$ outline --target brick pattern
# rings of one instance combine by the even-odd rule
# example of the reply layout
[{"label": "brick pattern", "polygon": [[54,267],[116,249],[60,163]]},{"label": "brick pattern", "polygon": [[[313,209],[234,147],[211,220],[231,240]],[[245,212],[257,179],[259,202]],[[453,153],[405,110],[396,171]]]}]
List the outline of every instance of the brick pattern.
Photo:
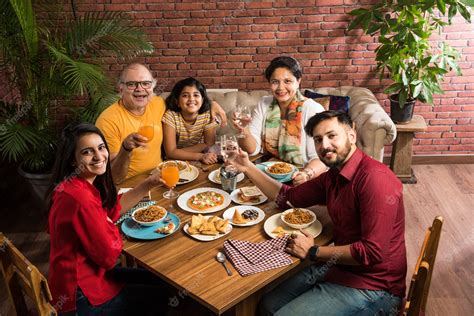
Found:
[{"label": "brick pattern", "polygon": [[[348,12],[357,7],[379,2],[375,0],[352,1],[348,0],[261,1],[215,1],[197,2],[192,0],[159,2],[127,0],[76,0],[79,13],[88,10],[126,12],[134,18],[138,26],[143,27],[156,48],[154,55],[138,60],[150,65],[163,89],[169,91],[176,81],[188,76],[195,76],[210,88],[237,88],[241,90],[266,89],[268,85],[262,74],[270,59],[285,54],[297,58],[303,67],[302,88],[349,85],[367,87],[374,92],[382,105],[389,111],[387,96],[381,91],[389,84],[388,80],[379,80],[375,74],[374,50],[377,46],[376,40],[357,31],[346,32],[349,19]],[[452,26],[446,27],[446,32],[435,39],[446,40],[462,54],[460,65],[464,74],[461,78],[450,74],[446,79],[444,86],[446,93],[435,98],[435,106],[417,105],[414,112],[423,116],[429,125],[428,132],[417,134],[414,143],[414,154],[470,154],[474,153],[474,51],[474,24],[468,24],[458,17]],[[109,66],[111,76],[116,77],[122,66],[112,59]]]}]

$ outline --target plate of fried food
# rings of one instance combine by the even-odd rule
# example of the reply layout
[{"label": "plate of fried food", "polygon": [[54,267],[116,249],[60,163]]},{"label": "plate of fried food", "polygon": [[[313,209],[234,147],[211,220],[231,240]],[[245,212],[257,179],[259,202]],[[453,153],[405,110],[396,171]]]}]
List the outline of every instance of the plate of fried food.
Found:
[{"label": "plate of fried food", "polygon": [[259,169],[263,171],[274,179],[280,182],[288,182],[292,180],[293,173],[297,171],[296,167],[290,164],[285,162],[267,161],[268,162],[263,162],[256,165]]},{"label": "plate of fried food", "polygon": [[[282,219],[282,213],[278,213],[273,215],[266,220],[264,224],[264,230],[267,235],[271,238],[278,238],[288,234],[301,234],[300,230],[291,227],[286,224]],[[322,233],[322,224],[315,218],[311,225],[303,229],[310,234],[315,238]],[[305,210],[304,208],[300,210]],[[313,220],[313,218],[310,219]]]},{"label": "plate of fried food", "polygon": [[237,204],[246,205],[256,205],[260,204],[264,202],[268,199],[256,186],[246,186],[248,187],[243,187],[235,190],[231,192],[230,196],[233,202]]},{"label": "plate of fried food", "polygon": [[146,240],[153,240],[167,237],[171,235],[179,229],[180,225],[180,220],[178,216],[173,213],[167,212],[167,216],[162,220],[157,223],[150,226],[144,226],[138,223],[133,219],[131,217],[124,220],[121,225],[122,232],[127,236],[135,239]]},{"label": "plate of fried food", "polygon": [[229,220],[232,225],[237,226],[251,226],[256,224],[262,221],[265,217],[264,211],[257,207],[241,205],[242,206],[238,206],[232,207],[228,209],[224,212],[222,217]]},{"label": "plate of fried food", "polygon": [[[211,182],[218,184],[221,184],[220,173],[220,168],[209,173],[208,178]],[[244,175],[243,173],[239,173],[237,176],[237,183],[243,180],[245,176]]]},{"label": "plate of fried food", "polygon": [[225,208],[231,203],[231,199],[228,193],[220,189],[208,187],[202,187],[204,188],[199,188],[188,191],[182,194],[178,197],[177,202],[178,206],[185,211],[192,212],[190,213],[204,214],[216,212]]},{"label": "plate of fried food", "polygon": [[[178,166],[179,172],[179,179],[177,185],[185,184],[190,182],[196,179],[197,178],[199,174],[199,170],[194,166],[188,163],[187,161],[175,160]],[[164,161],[157,166],[157,169],[161,170],[162,167],[164,163]]]},{"label": "plate of fried food", "polygon": [[184,231],[193,238],[202,241],[211,241],[222,237],[226,235],[232,231],[232,226],[227,219],[220,218],[216,216],[204,216],[199,214],[197,215],[192,215],[190,222],[185,224],[183,228]]}]

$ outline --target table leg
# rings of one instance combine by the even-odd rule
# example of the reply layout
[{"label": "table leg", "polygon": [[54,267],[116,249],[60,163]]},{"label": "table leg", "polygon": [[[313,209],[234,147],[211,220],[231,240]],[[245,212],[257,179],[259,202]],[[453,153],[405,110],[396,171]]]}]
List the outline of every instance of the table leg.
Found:
[{"label": "table leg", "polygon": [[246,316],[257,315],[257,306],[259,301],[261,297],[261,295],[260,291],[250,296],[246,299],[237,304],[234,309],[234,315],[237,316]]}]

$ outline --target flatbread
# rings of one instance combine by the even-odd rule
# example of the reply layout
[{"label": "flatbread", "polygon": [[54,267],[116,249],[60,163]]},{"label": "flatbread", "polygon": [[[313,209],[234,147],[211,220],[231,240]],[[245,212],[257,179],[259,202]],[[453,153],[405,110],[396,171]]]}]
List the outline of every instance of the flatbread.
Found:
[{"label": "flatbread", "polygon": [[199,211],[205,211],[219,206],[224,203],[224,196],[218,192],[210,191],[206,191],[204,192],[198,193],[190,197],[187,202],[187,206],[194,210]]}]

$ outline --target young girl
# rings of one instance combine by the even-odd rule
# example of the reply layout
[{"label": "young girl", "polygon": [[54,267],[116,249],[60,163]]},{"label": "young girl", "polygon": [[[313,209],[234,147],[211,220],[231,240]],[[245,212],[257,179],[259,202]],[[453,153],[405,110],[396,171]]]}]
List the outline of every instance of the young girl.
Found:
[{"label": "young girl", "polygon": [[167,110],[163,117],[164,146],[167,159],[192,160],[198,160],[206,164],[212,164],[217,162],[217,154],[205,151],[215,143],[217,123],[212,121],[210,113],[210,102],[203,84],[194,78],[188,78],[178,82],[173,88],[170,95],[166,99]]},{"label": "young girl", "polygon": [[[98,314],[117,315],[152,313],[154,304],[147,304],[161,297],[166,302],[166,295],[158,285],[135,284],[143,281],[135,280],[134,284],[119,280],[127,277],[124,272],[114,267],[122,249],[122,238],[114,222],[141,199],[152,188],[160,184],[159,172],[149,177],[125,194],[117,196],[117,191],[111,175],[108,146],[103,135],[98,128],[90,124],[80,124],[66,127],[63,132],[61,142],[58,148],[51,185],[48,195],[50,206],[48,221],[51,247],[50,254],[50,267],[48,281],[53,297],[53,304],[58,310],[59,315],[94,315]],[[135,309],[140,308],[141,312]]]}]

